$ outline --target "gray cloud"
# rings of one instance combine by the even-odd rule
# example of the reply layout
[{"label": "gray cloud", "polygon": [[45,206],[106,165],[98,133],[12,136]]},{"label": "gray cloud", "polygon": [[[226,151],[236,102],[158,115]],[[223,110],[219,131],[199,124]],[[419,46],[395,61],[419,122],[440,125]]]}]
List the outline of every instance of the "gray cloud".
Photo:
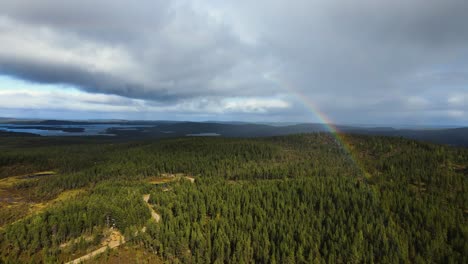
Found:
[{"label": "gray cloud", "polygon": [[[259,60],[254,47],[242,43],[226,24],[196,12],[189,4],[170,5],[165,1],[144,1],[136,5],[129,1],[100,1],[96,6],[94,1],[80,1],[80,4],[66,4],[62,1],[41,1],[32,4],[28,1],[17,1],[13,2],[0,3],[0,9],[3,10],[0,28],[4,33],[0,38],[5,46],[0,55],[0,70],[4,73],[33,81],[48,83],[65,83],[74,85],[91,92],[111,93],[130,97],[160,100],[170,100],[209,95],[229,96],[250,95],[258,95],[258,89],[238,89],[245,86],[244,80],[254,81],[251,85],[266,86],[258,76],[262,71],[261,67],[251,70]],[[253,80],[251,75],[256,73],[257,79]],[[9,48],[6,43],[12,43]]]},{"label": "gray cloud", "polygon": [[[112,94],[133,98],[154,100],[156,104],[176,105],[183,101],[203,102],[203,98],[287,98],[291,107],[281,110],[284,118],[307,118],[306,108],[296,105],[300,99],[291,95],[291,86],[301,96],[306,97],[339,123],[351,120],[374,122],[389,121],[400,118],[409,122],[420,117],[426,122],[450,121],[468,124],[468,109],[458,105],[456,109],[447,101],[461,94],[465,99],[468,82],[468,2],[463,0],[445,0],[382,1],[368,0],[344,1],[333,0],[257,1],[139,1],[137,5],[131,1],[89,1],[69,2],[49,0],[35,1],[0,1],[0,73],[36,82],[72,84],[88,92]],[[264,113],[280,118],[276,109]]]}]

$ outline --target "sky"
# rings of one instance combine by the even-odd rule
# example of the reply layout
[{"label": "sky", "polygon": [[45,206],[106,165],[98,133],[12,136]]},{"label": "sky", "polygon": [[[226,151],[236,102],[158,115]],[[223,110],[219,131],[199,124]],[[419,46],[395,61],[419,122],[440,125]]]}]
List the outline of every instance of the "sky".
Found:
[{"label": "sky", "polygon": [[210,120],[264,122],[327,122],[350,124],[468,125],[468,0],[288,0],[226,1],[204,0],[138,0],[63,1],[59,0],[0,0],[0,117],[71,119],[191,120],[196,121]]}]

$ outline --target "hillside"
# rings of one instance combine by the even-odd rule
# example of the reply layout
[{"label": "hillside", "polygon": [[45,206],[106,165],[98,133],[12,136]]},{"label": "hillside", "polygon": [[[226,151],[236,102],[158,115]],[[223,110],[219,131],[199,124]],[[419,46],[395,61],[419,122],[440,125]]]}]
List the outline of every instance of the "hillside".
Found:
[{"label": "hillside", "polygon": [[[346,148],[329,133],[316,133],[283,136],[248,138],[194,137],[164,139],[83,138],[33,137],[0,137],[0,263],[34,262],[59,263],[73,260],[113,243],[114,251],[97,255],[98,261],[105,262],[120,259],[175,263],[424,263],[466,263],[468,234],[468,149],[426,143],[395,137],[344,134],[340,136],[346,143]],[[166,124],[174,131],[182,131],[187,124]],[[207,130],[218,129],[216,124],[205,124]],[[255,129],[262,130],[265,125],[258,125]]]}]

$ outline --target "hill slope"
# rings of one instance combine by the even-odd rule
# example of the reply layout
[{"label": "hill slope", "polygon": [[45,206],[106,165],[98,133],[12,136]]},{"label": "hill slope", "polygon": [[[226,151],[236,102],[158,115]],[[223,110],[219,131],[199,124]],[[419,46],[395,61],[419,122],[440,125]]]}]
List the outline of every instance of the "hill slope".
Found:
[{"label": "hill slope", "polygon": [[[280,263],[346,263],[445,262],[465,263],[468,255],[466,244],[468,240],[467,218],[468,150],[424,143],[398,138],[375,136],[341,135],[349,145],[349,153],[328,132],[265,138],[244,139],[222,138],[182,138],[123,142],[112,139],[78,138],[69,139],[32,137],[0,138],[0,215],[2,222],[0,241],[1,262],[65,262],[79,257],[100,246],[111,226],[123,234],[127,245],[169,262],[198,263],[239,263],[243,262]],[[159,223],[151,219],[151,212],[142,197],[149,194],[148,202],[161,217]],[[185,180],[185,176],[191,176],[194,181]],[[39,171],[54,171],[47,175]]]}]

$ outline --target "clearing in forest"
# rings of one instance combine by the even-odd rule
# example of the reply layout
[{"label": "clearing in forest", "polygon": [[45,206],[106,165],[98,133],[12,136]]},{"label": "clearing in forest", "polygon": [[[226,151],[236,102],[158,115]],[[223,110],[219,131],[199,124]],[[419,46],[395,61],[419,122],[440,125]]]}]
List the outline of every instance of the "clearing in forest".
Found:
[{"label": "clearing in forest", "polygon": [[23,184],[34,186],[34,181],[37,181],[36,177],[42,177],[56,174],[52,171],[45,171],[43,172],[32,173],[24,175],[12,176],[6,178],[0,179],[0,227],[14,222],[24,217],[39,213],[52,206],[75,197],[80,194],[84,193],[85,189],[80,189],[68,190],[61,193],[55,198],[50,200],[45,200],[37,199],[34,195],[35,192],[34,187],[19,188],[17,187]]}]

